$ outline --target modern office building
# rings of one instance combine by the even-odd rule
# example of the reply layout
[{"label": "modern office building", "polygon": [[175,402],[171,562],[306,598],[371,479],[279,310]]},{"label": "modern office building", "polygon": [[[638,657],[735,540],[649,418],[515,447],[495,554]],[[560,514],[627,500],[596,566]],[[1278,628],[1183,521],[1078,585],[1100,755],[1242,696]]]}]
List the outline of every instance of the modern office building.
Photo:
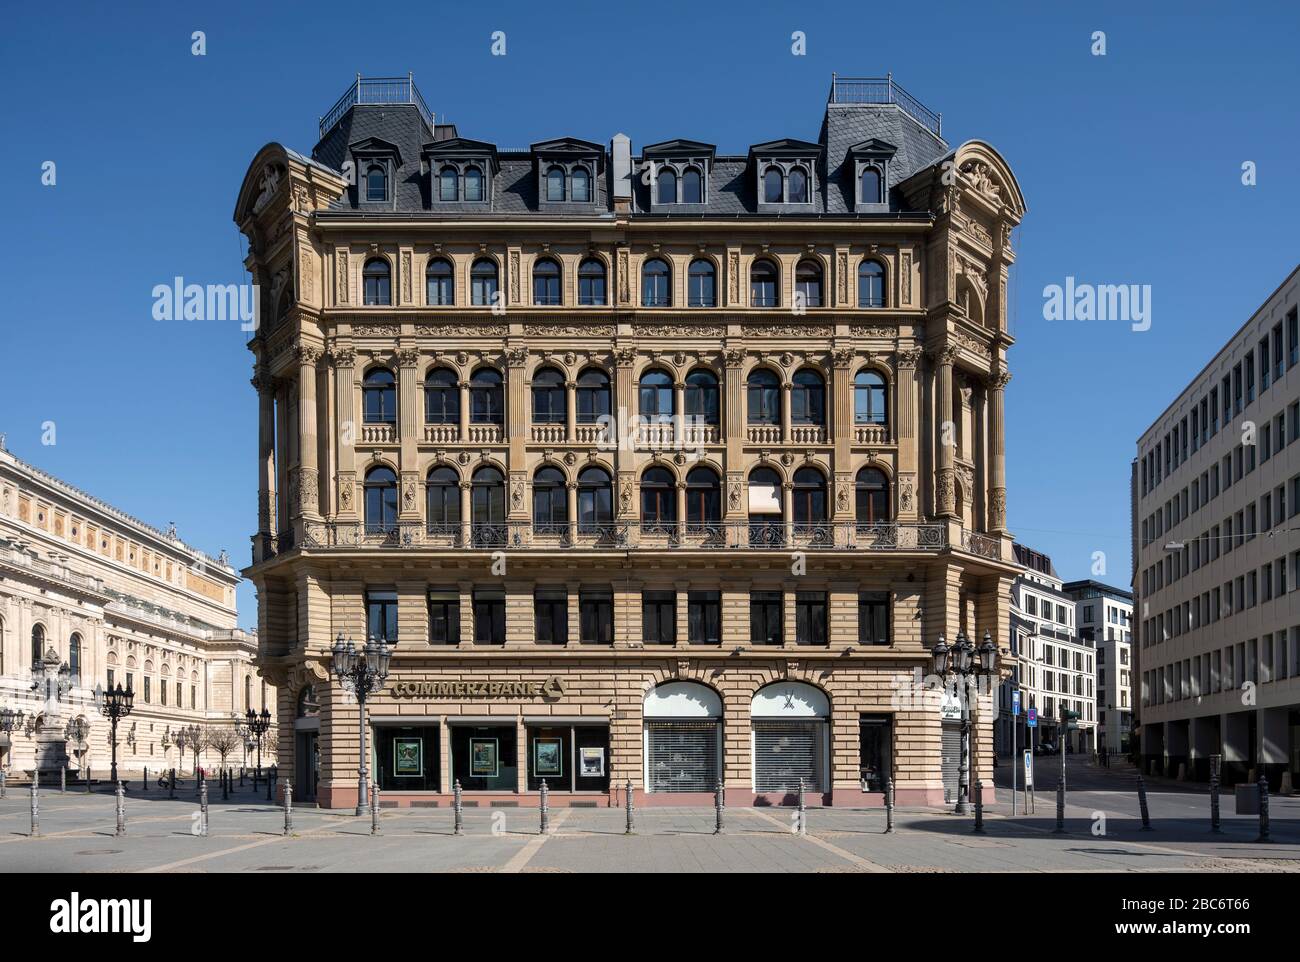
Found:
[{"label": "modern office building", "polygon": [[[1064,589],[1049,556],[1019,543],[1014,545],[1014,556],[1022,570],[1011,586],[1010,647],[1015,668],[999,692],[998,743],[1000,753],[1012,752],[1012,726],[1016,728],[1014,746],[1020,749],[1046,744],[1057,745],[1063,734],[1061,723],[1062,710],[1076,711],[1075,728],[1063,731],[1067,752],[1091,752],[1096,745],[1095,654],[1091,641],[1079,636],[1076,625],[1074,603]],[[1011,715],[1011,690],[1015,687],[1021,691],[1021,714]],[[1038,715],[1037,731],[1030,732],[1026,723],[1027,709],[1036,708]]]},{"label": "modern office building", "polygon": [[[109,725],[95,702],[94,688],[120,685],[135,692],[133,712],[119,722],[117,754],[120,770],[191,768],[195,756],[178,751],[176,733],[185,728],[231,728],[234,714],[275,708],[275,697],[252,666],[257,637],[237,628],[235,589],[241,579],[223,555],[215,559],[181,541],[175,529],[157,529],[15,457],[0,437],[0,710],[22,713],[1,752],[6,770],[20,775],[36,767],[49,772],[66,761],[74,774],[87,765],[94,777],[109,777],[111,756]],[[90,726],[83,753],[68,735],[68,724],[79,719]],[[232,766],[245,762],[243,743],[226,759]],[[219,756],[210,750],[199,755],[202,763],[215,764]]]},{"label": "modern office building", "polygon": [[[810,140],[781,137],[731,152],[687,138],[634,147],[622,133],[605,145],[565,135],[508,151],[437,122],[412,81],[360,78],[324,117],[309,157],[272,142],[253,157],[233,213],[249,244],[246,266],[260,287],[263,322],[250,342],[260,407],[257,524],[249,576],[259,589],[259,666],[280,691],[280,762],[303,796],[337,807],[357,802],[360,759],[367,758],[390,804],[444,804],[456,782],[475,804],[533,804],[544,780],[554,804],[616,804],[629,783],[639,803],[708,804],[720,779],[731,803],[789,802],[803,784],[814,803],[878,804],[891,776],[900,802],[938,804],[955,792],[959,724],[916,690],[939,637],[1007,638],[1010,585],[1017,575],[1005,522],[1003,393],[1008,380],[1007,281],[1023,199],[1007,164],[983,141],[948,145],[935,115],[890,80],[836,80]],[[361,726],[358,705],[332,680],[330,647],[338,637],[389,644],[390,673]],[[992,698],[974,705],[973,771],[992,786]]]},{"label": "modern office building", "polygon": [[1208,779],[1211,756],[1219,755],[1227,782],[1267,775],[1275,791],[1300,768],[1300,564],[1300,543],[1295,516],[1300,502],[1300,334],[1300,269],[1293,271],[1139,438],[1133,473],[1135,593],[1140,638],[1134,653],[1141,689],[1139,715],[1142,755],[1147,769]]},{"label": "modern office building", "polygon": [[1081,580],[1064,584],[1063,589],[1074,600],[1076,625],[1079,637],[1091,645],[1095,653],[1096,675],[1095,679],[1097,731],[1096,747],[1111,754],[1129,753],[1134,708],[1132,679],[1134,671],[1131,643],[1133,601],[1131,593],[1093,580]]}]

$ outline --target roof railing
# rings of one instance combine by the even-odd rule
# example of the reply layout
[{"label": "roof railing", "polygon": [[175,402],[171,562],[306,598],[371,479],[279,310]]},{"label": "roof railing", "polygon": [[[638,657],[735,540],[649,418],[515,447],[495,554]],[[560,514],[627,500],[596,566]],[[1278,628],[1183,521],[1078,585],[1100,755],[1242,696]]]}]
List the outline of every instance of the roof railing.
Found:
[{"label": "roof railing", "polygon": [[352,106],[360,104],[411,104],[417,107],[426,123],[432,128],[434,124],[434,116],[415,84],[411,72],[406,78],[376,77],[363,77],[359,72],[354,82],[327,113],[319,121],[319,131],[322,138],[342,117]]},{"label": "roof railing", "polygon": [[937,136],[942,138],[942,114],[931,111],[916,98],[894,81],[891,72],[883,78],[840,78],[833,73],[829,104],[895,104]]}]

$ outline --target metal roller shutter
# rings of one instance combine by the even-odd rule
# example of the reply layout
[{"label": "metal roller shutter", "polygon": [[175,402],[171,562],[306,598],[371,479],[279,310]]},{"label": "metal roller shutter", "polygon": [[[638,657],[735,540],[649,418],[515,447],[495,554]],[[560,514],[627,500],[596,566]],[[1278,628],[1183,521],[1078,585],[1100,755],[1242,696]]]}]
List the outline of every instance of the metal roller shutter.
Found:
[{"label": "metal roller shutter", "polygon": [[956,801],[959,785],[959,775],[962,738],[960,723],[951,723],[945,722],[942,726],[942,774],[945,802],[952,803]]},{"label": "metal roller shutter", "polygon": [[715,789],[718,776],[718,724],[714,722],[650,722],[649,727],[649,768],[650,790],[654,792],[711,792]]},{"label": "metal roller shutter", "polygon": [[755,744],[755,786],[757,792],[797,792],[801,777],[806,791],[819,791],[820,754],[821,754],[819,731],[823,726],[814,722],[769,722],[755,721],[753,725]]}]

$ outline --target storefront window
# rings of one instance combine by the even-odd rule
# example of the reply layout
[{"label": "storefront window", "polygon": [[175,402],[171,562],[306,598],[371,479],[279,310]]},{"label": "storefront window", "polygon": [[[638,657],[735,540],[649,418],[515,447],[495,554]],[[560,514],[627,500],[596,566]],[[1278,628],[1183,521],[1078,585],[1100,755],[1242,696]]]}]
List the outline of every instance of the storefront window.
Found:
[{"label": "storefront window", "polygon": [[770,684],[759,690],[752,699],[751,712],[753,734],[754,790],[759,793],[787,796],[797,795],[801,783],[806,791],[823,791],[827,783],[829,702],[824,692],[806,683],[787,681]]},{"label": "storefront window", "polygon": [[609,785],[608,759],[609,747],[609,731],[607,727],[590,725],[568,725],[564,726],[529,726],[527,730],[528,744],[528,790],[539,791],[543,778],[552,791],[607,792]]},{"label": "storefront window", "polygon": [[883,792],[892,771],[892,717],[887,715],[862,715],[860,722],[860,777],[863,790],[869,792]]},{"label": "storefront window", "polygon": [[439,753],[440,739],[438,726],[384,726],[376,726],[374,735],[376,775],[381,791],[438,791],[440,763]]},{"label": "storefront window", "polygon": [[464,791],[517,791],[517,733],[515,725],[505,726],[454,726],[451,730],[451,751],[452,755],[451,778],[459,781]]}]

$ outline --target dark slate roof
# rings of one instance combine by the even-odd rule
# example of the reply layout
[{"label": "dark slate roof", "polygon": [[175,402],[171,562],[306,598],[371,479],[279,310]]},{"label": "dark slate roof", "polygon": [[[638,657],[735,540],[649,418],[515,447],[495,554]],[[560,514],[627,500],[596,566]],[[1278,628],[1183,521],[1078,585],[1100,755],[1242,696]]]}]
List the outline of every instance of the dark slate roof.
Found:
[{"label": "dark slate roof", "polygon": [[[488,204],[430,204],[428,171],[422,169],[422,148],[435,139],[435,133],[413,105],[353,105],[316,145],[311,160],[337,171],[349,157],[350,146],[370,140],[390,143],[399,151],[395,204],[359,204],[355,187],[330,206],[334,212],[434,214],[450,216],[588,216],[612,211],[610,180],[612,167],[607,148],[602,148],[604,170],[595,179],[596,195],[592,205],[540,205],[534,152],[510,151],[497,154],[500,168],[492,180],[492,195]],[[853,216],[854,172],[850,148],[874,139],[897,147],[887,166],[888,211],[906,212],[896,187],[918,171],[930,166],[950,152],[947,144],[894,104],[828,104],[816,143],[823,148],[814,203],[791,216]],[[673,217],[732,217],[758,214],[756,179],[749,156],[718,155],[710,167],[707,205],[672,211]],[[650,187],[641,181],[639,156],[633,156],[633,211],[646,215],[651,211]],[[796,138],[766,139],[762,144],[801,143]],[[668,141],[652,147],[676,145],[679,141]]]}]

